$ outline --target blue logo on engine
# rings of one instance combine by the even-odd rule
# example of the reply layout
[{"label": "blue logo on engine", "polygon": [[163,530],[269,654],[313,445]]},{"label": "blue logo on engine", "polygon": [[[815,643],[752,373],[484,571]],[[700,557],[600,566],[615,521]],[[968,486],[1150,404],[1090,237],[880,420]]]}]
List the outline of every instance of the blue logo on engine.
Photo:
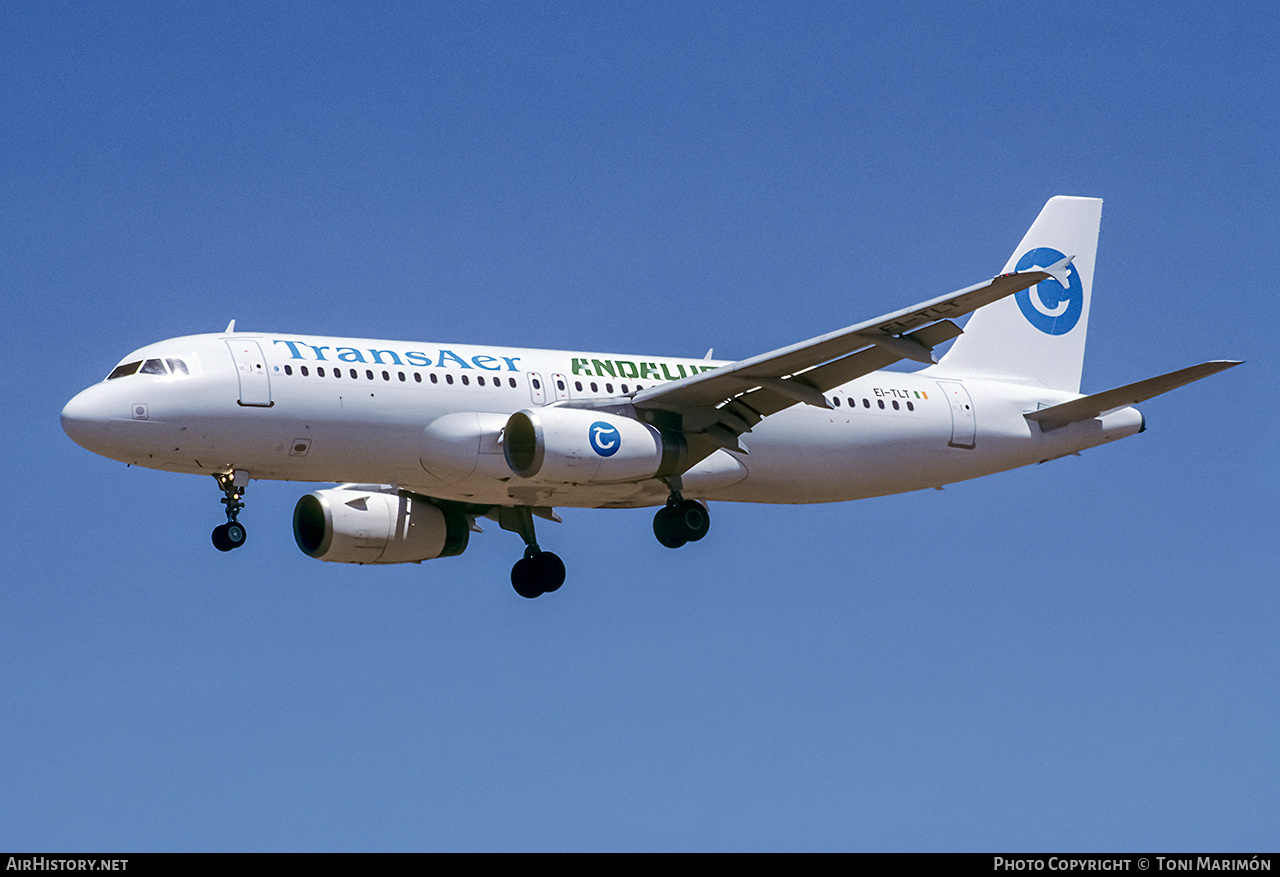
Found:
[{"label": "blue logo on engine", "polygon": [[[1022,313],[1035,328],[1049,335],[1064,335],[1076,326],[1083,312],[1084,296],[1082,283],[1074,263],[1068,269],[1066,286],[1051,278],[1016,294],[1015,299]],[[1041,247],[1027,252],[1018,260],[1015,270],[1020,271],[1047,267],[1065,258],[1064,254],[1053,248]]]},{"label": "blue logo on engine", "polygon": [[621,435],[617,427],[605,422],[597,421],[589,429],[589,439],[592,449],[599,455],[603,457],[610,457],[618,451],[621,445]]}]

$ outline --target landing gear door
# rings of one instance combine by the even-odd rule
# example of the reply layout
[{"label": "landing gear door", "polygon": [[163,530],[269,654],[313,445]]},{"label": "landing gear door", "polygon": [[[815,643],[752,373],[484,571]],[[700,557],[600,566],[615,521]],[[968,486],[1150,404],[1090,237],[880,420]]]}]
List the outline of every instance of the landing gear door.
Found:
[{"label": "landing gear door", "polygon": [[226,340],[237,369],[239,384],[239,404],[243,406],[258,407],[270,407],[274,404],[271,399],[269,379],[264,356],[257,340],[236,338]]},{"label": "landing gear door", "polygon": [[938,384],[948,400],[950,406],[952,419],[952,432],[949,446],[958,448],[973,449],[975,445],[975,418],[971,398],[962,383],[939,381]]}]

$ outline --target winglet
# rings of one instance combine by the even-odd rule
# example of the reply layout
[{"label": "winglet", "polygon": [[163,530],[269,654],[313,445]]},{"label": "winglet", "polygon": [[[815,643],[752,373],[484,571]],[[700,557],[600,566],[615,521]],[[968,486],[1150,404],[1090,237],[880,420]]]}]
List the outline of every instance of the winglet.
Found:
[{"label": "winglet", "polygon": [[1057,281],[1062,287],[1067,288],[1069,285],[1069,270],[1072,262],[1076,256],[1070,255],[1049,266],[1037,269],[1034,265],[1030,270],[1041,270]]}]

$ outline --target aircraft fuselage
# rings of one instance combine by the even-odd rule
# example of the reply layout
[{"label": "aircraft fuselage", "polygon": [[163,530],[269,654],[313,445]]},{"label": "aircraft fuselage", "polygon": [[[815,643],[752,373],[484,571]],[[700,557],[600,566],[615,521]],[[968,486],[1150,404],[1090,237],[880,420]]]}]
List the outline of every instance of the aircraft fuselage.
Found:
[{"label": "aircraft fuselage", "polygon": [[[661,505],[669,490],[656,478],[640,483],[552,484],[516,477],[502,455],[501,424],[516,411],[607,398],[625,399],[640,389],[716,368],[724,362],[662,357],[231,332],[184,337],[149,345],[126,357],[125,363],[181,360],[188,373],[131,373],[93,385],[67,404],[63,424],[76,442],[102,455],[134,465],[170,471],[209,474],[246,470],[256,480],[389,483],[439,499],[490,505],[621,507]],[[1030,385],[955,377],[930,367],[918,372],[878,371],[824,393],[828,408],[799,404],[762,421],[740,441],[746,453],[720,449],[684,474],[685,493],[702,499],[767,503],[834,502],[935,487],[1072,453],[1140,431],[1142,416],[1131,407],[1047,433],[1023,414],[1079,396]],[[438,437],[429,429],[443,417],[479,415],[475,467],[457,462],[453,436]]]}]

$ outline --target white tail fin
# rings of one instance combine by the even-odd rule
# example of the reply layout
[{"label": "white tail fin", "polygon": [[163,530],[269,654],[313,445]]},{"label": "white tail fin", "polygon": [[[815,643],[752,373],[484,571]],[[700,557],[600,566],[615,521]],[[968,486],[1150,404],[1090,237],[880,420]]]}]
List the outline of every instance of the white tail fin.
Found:
[{"label": "white tail fin", "polygon": [[970,318],[962,334],[938,365],[938,371],[959,376],[986,377],[1040,384],[1051,388],[1079,392],[1088,320],[1102,202],[1094,198],[1054,196],[1046,204],[1001,273],[1048,266],[1066,257],[1073,257],[1064,285],[1054,278],[977,310]]}]

